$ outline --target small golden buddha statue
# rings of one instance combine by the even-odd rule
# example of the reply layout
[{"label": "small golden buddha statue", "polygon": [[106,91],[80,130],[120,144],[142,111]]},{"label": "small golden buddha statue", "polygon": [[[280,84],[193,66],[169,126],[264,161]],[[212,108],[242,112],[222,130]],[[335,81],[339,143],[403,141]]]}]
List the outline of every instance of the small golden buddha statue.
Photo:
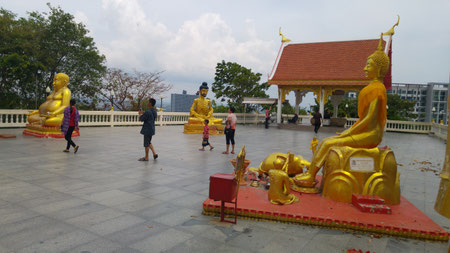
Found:
[{"label": "small golden buddha statue", "polygon": [[30,112],[27,119],[30,124],[35,125],[56,126],[60,126],[62,122],[63,118],[64,109],[69,106],[71,97],[71,92],[67,87],[69,80],[69,76],[63,73],[59,73],[54,77],[53,84],[54,88],[44,103],[40,105],[39,110],[31,111]]},{"label": "small golden buddha statue", "polygon": [[188,119],[188,123],[184,124],[184,133],[203,133],[204,120],[208,119],[210,128],[210,134],[223,134],[224,130],[224,126],[222,124],[222,119],[217,119],[213,117],[213,108],[210,99],[206,98],[208,91],[208,86],[206,82],[203,82],[199,89],[200,97],[195,99],[191,107],[190,111],[190,115]]},{"label": "small golden buddha statue", "polygon": [[199,89],[200,97],[194,100],[190,110],[190,116],[187,124],[193,124],[202,125],[205,119],[208,119],[210,125],[222,125],[222,119],[215,119],[213,116],[213,108],[210,99],[206,98],[208,91],[208,87],[206,82],[203,82]]},{"label": "small golden buddha statue", "polygon": [[319,144],[318,148],[314,154],[308,171],[296,179],[299,181],[314,181],[317,173],[324,164],[326,158],[331,148],[339,146],[347,146],[353,148],[364,148],[368,149],[377,147],[382,140],[387,114],[386,109],[387,99],[386,90],[382,81],[388,70],[389,66],[389,59],[382,49],[382,35],[377,49],[373,54],[368,57],[366,65],[364,69],[367,78],[371,80],[370,84],[361,90],[358,99],[358,112],[359,120],[350,128],[344,131],[337,136],[330,137],[326,138]]},{"label": "small golden buddha statue", "polygon": [[290,193],[290,185],[291,181],[287,173],[281,170],[271,170],[268,172],[270,180],[270,186],[268,194],[269,201],[273,204],[283,205],[287,204],[291,204],[300,200],[294,194]]}]

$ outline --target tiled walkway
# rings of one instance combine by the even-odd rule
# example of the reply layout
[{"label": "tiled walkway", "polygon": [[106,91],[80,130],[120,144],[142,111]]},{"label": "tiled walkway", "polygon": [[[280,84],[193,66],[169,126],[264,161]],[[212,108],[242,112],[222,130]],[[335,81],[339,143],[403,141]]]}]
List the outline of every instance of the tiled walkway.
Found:
[{"label": "tiled walkway", "polygon": [[[74,140],[81,147],[77,154],[61,152],[65,146],[65,140],[41,139],[21,135],[21,129],[0,129],[0,133],[17,134],[17,139],[0,140],[0,252],[216,252],[343,252],[350,248],[383,252],[447,252],[448,244],[387,237],[373,238],[369,235],[288,224],[239,220],[235,226],[219,224],[216,217],[201,215],[202,203],[208,195],[209,175],[218,172],[231,172],[230,155],[221,154],[225,147],[223,136],[211,136],[211,142],[216,148],[212,151],[200,152],[201,136],[183,134],[181,126],[156,127],[157,135],[152,139],[159,156],[157,161],[141,162],[136,161],[143,155],[142,140],[138,127],[93,128],[81,128],[81,137]],[[433,208],[440,179],[431,171],[421,171],[421,168],[441,170],[443,164],[445,144],[437,139],[424,135],[386,133],[382,145],[389,145],[394,151],[400,165],[402,195],[444,228],[449,231],[450,221],[436,213]],[[311,158],[309,146],[313,133],[252,126],[237,126],[237,148],[246,145],[248,159],[252,160],[251,166],[256,166],[271,152],[293,152]],[[331,133],[319,133],[320,140]],[[433,164],[421,164],[426,160]]]}]

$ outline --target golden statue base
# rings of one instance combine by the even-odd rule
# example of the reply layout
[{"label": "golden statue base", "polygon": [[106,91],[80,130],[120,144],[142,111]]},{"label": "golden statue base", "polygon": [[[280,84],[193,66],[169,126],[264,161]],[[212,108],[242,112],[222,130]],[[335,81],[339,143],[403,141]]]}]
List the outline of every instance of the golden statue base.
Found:
[{"label": "golden statue base", "polygon": [[400,191],[399,174],[397,171],[397,163],[393,152],[389,147],[368,149],[345,147],[335,147],[330,150],[323,169],[324,174],[321,186],[323,196],[330,199],[341,202],[351,203],[352,199],[352,194],[359,194],[371,196],[377,196],[385,200],[386,204],[395,205],[400,203]]},{"label": "golden statue base", "polygon": [[[189,134],[202,134],[203,132],[204,126],[202,125],[196,125],[185,123],[184,126],[184,133]],[[224,133],[224,126],[222,125],[210,125],[209,128],[209,134],[212,135],[223,135]]]},{"label": "golden statue base", "polygon": [[[45,138],[63,138],[65,137],[63,133],[61,131],[60,126],[48,126],[27,124],[26,127],[27,128],[23,131],[23,135],[34,136],[34,137]],[[72,135],[72,137],[75,137],[80,136],[79,131],[75,130]]]}]

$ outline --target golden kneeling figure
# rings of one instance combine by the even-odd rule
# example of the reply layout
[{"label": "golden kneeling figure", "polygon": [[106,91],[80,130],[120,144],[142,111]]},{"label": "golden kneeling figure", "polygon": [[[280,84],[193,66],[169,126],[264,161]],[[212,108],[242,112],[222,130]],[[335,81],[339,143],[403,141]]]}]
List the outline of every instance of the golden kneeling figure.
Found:
[{"label": "golden kneeling figure", "polygon": [[268,172],[270,180],[270,186],[268,196],[269,201],[273,204],[281,204],[279,205],[291,204],[299,200],[295,195],[290,193],[290,179],[287,173],[281,170],[271,170]]}]

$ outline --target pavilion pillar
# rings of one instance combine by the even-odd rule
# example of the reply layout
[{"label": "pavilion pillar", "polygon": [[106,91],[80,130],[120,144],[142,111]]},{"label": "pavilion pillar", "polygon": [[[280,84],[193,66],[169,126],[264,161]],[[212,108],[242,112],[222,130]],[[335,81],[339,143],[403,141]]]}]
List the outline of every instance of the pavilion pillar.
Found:
[{"label": "pavilion pillar", "polygon": [[321,114],[323,118],[324,116],[324,103],[325,91],[323,87],[321,87],[320,90],[319,97],[320,95],[319,104],[319,111]]},{"label": "pavilion pillar", "polygon": [[282,104],[281,102],[282,98],[282,91],[279,86],[278,89],[278,96],[277,113],[277,123],[280,124],[281,124]]},{"label": "pavilion pillar", "polygon": [[302,99],[305,94],[305,93],[299,90],[295,90],[295,98],[296,98],[295,102],[295,106],[294,111],[295,109],[295,114],[299,115],[299,105],[302,101]]}]

